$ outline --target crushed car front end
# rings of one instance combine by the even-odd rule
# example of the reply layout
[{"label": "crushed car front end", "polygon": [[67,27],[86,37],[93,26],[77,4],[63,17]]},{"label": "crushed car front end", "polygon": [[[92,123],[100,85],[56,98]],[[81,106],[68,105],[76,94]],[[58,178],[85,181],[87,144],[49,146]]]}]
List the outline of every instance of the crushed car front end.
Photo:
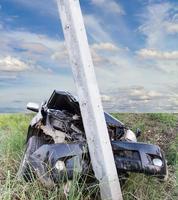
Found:
[{"label": "crushed car front end", "polygon": [[[93,173],[92,169],[83,125],[79,105],[75,98],[70,94],[66,92],[62,92],[54,91],[52,95],[48,101],[43,103],[39,108],[37,114],[33,119],[29,127],[27,138],[27,149],[19,170],[19,176],[23,176],[27,180],[32,179],[28,172],[32,171],[46,187],[52,187],[57,183],[64,179],[65,175],[67,175],[68,179],[72,179],[75,170],[83,176]],[[165,180],[167,176],[167,167],[164,155],[160,148],[156,145],[137,142],[137,138],[140,134],[139,131],[135,134],[121,122],[109,114],[105,112],[105,118],[112,147],[115,161],[118,172],[119,175],[123,173],[133,172],[144,173],[148,175],[152,175]]]}]

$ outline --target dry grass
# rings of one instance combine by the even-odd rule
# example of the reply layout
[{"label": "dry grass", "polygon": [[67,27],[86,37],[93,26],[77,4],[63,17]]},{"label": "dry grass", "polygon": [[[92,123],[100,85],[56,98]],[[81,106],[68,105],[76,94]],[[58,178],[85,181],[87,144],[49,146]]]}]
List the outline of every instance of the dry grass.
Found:
[{"label": "dry grass", "polygon": [[[177,156],[178,148],[177,143],[178,145],[178,115],[172,114],[113,114],[129,126],[132,130],[136,130],[137,127],[141,128],[143,133],[140,139],[142,141],[148,142],[160,145],[165,152],[169,167],[169,177],[167,182],[163,183],[159,182],[156,178],[150,177],[140,174],[130,174],[130,176],[122,188],[124,200],[169,200],[178,199],[178,190],[176,180],[176,173],[178,176]],[[79,184],[76,178],[72,183],[71,189],[67,198],[64,195],[61,186],[52,190],[47,190],[41,186],[38,180],[30,183],[27,183],[23,181],[17,181],[15,177],[23,151],[26,135],[27,127],[33,115],[16,114],[14,115],[0,115],[0,200],[43,200],[48,199],[53,200],[58,199],[83,200],[94,199],[96,198],[90,194],[95,192],[96,187],[91,189],[89,193],[84,190],[84,185]]]}]

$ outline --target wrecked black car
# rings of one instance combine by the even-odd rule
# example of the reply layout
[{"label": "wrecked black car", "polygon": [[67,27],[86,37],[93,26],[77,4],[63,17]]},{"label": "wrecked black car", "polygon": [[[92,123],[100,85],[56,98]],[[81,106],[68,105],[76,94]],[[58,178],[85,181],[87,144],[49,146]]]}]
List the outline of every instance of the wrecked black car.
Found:
[{"label": "wrecked black car", "polygon": [[[76,100],[70,93],[64,92],[54,91],[49,100],[43,103],[39,106],[33,103],[29,103],[26,107],[30,110],[37,112],[36,116],[32,119],[31,123],[28,129],[26,144],[26,149],[18,173],[18,177],[23,177],[27,181],[32,180],[32,176],[38,178],[43,185],[50,188],[54,186],[65,178],[64,177],[67,173],[68,180],[72,179],[74,171],[76,171],[82,175],[90,174],[94,175],[90,161],[85,132],[82,121],[82,117],[80,111],[79,104]],[[105,118],[111,143],[117,170],[119,176],[131,172],[145,173],[145,174],[155,176],[161,179],[166,179],[167,175],[167,167],[164,155],[159,146],[137,142],[137,138],[141,134],[139,129],[136,134],[129,129],[121,122],[105,112]]]}]

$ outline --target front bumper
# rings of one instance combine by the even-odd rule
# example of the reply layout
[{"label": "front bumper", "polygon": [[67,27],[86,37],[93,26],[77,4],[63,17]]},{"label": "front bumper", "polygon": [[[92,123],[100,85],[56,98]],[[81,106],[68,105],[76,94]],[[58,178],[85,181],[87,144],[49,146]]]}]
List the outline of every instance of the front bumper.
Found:
[{"label": "front bumper", "polygon": [[[73,178],[74,172],[75,170],[77,173],[81,173],[86,170],[84,168],[84,163],[83,156],[86,150],[85,146],[87,145],[81,143],[77,144],[66,144],[62,143],[60,144],[47,144],[43,145],[38,149],[29,157],[29,161],[28,161],[31,168],[34,173],[39,179],[42,184],[49,188],[53,187],[55,184],[60,182],[61,181],[65,181],[65,178],[69,180]],[[64,164],[65,168],[61,170],[57,169],[56,164],[59,160],[60,161]]]},{"label": "front bumper", "polygon": [[[117,141],[113,141],[112,143],[112,147],[114,155],[116,166],[119,172],[129,172],[127,171],[133,172],[144,173],[148,175],[153,175],[163,179],[167,177],[167,166],[166,161],[164,155],[159,146],[150,144],[141,143],[129,142]],[[159,159],[161,162],[161,166],[155,165],[153,161],[155,159]]]},{"label": "front bumper", "polygon": [[[64,180],[64,174],[68,173],[67,174],[67,179],[72,179],[74,171],[77,171],[82,174],[86,174],[87,171],[89,171],[89,158],[87,150],[86,144],[80,143],[73,144],[57,144],[43,145],[32,154],[29,159],[30,164],[35,173],[43,184],[48,187],[52,187],[61,180]],[[127,172],[131,172],[144,173],[148,175],[152,175],[156,176],[160,178],[165,178],[167,175],[167,167],[165,159],[163,154],[159,147],[155,145],[146,144],[142,143],[138,143],[119,141],[112,141],[112,147],[115,161],[118,173]],[[64,170],[59,171],[55,166],[58,161],[64,162],[65,166],[65,173]],[[157,166],[152,163],[155,158],[159,159],[163,162],[161,166]]]}]

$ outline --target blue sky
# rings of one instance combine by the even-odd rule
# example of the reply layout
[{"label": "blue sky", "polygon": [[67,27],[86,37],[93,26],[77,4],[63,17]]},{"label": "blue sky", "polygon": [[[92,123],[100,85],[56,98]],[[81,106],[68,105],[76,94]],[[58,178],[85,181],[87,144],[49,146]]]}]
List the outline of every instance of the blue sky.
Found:
[{"label": "blue sky", "polygon": [[[84,0],[80,0],[81,5],[95,68],[97,78],[105,110],[118,112],[178,112],[178,0]],[[0,112],[20,112],[25,110],[26,102],[33,101],[39,102],[48,98],[54,89],[63,90],[67,90],[75,94],[76,93],[62,31],[59,17],[55,0],[47,1],[49,0],[0,0]]]}]

